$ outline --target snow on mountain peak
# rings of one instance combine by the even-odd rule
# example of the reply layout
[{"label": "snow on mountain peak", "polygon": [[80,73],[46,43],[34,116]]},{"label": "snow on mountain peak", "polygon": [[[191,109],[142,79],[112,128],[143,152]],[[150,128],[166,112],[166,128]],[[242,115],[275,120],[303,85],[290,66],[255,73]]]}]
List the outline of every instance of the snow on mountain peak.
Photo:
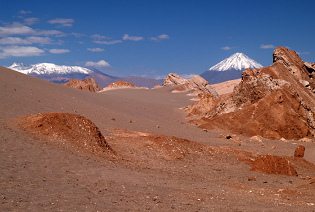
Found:
[{"label": "snow on mountain peak", "polygon": [[28,66],[27,66],[22,63],[13,63],[12,65],[7,68],[9,68],[18,72],[25,74],[37,74],[41,75],[46,74],[69,74],[76,73],[85,74],[89,74],[93,72],[94,71],[89,70],[89,69],[78,66],[72,66],[58,65],[51,63],[40,63]]},{"label": "snow on mountain peak", "polygon": [[246,55],[238,52],[234,54],[215,65],[210,68],[209,71],[219,71],[238,70],[243,70],[247,68],[260,68],[263,66]]}]

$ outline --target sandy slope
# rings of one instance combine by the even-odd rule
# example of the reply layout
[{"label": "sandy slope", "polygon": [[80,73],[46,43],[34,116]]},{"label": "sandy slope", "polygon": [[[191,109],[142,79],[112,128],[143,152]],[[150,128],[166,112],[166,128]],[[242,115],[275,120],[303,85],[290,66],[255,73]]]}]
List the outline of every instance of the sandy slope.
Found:
[{"label": "sandy slope", "polygon": [[[206,132],[186,122],[184,111],[177,109],[190,103],[186,94],[172,94],[166,89],[144,90],[116,90],[98,94],[75,90],[36,79],[1,68],[0,73],[0,189],[0,211],[40,211],[44,210],[65,211],[83,211],[144,210],[166,211],[173,210],[180,211],[239,210],[243,211],[260,210],[314,210],[314,179],[315,171],[307,166],[297,166],[299,177],[269,175],[250,171],[250,167],[245,163],[238,161],[235,154],[215,152],[204,154],[187,153],[182,159],[168,157],[173,147],[165,152],[161,146],[157,146],[145,137],[130,136],[130,131],[149,132],[153,134],[175,136],[199,142],[206,146],[236,148],[262,154],[271,153],[279,155],[292,155],[296,144],[289,142],[263,140],[262,142],[252,141],[248,138],[235,136],[230,140],[223,139],[219,132]],[[82,154],[64,149],[50,143],[44,139],[40,141],[17,129],[14,123],[14,118],[40,112],[66,112],[77,113],[85,116],[94,122],[105,136],[107,141],[122,158],[118,161],[101,159],[90,154]],[[315,162],[312,143],[306,143],[306,158]],[[161,153],[153,156],[152,149],[156,149]],[[120,131],[114,129],[125,129],[127,134]]]},{"label": "sandy slope", "polygon": [[239,84],[241,81],[241,79],[234,79],[236,80],[232,80],[220,83],[210,85],[218,92],[219,96],[220,95],[232,93],[235,86]]}]

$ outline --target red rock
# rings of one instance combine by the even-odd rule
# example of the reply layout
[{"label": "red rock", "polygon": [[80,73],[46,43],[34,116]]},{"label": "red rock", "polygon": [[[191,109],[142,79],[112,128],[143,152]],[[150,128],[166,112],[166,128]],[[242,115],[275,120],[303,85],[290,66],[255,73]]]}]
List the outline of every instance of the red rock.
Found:
[{"label": "red rock", "polygon": [[75,88],[75,89],[84,90],[92,92],[96,92],[100,90],[99,86],[93,78],[87,78],[89,79],[80,80],[76,79],[72,79],[70,80],[66,83],[64,84],[68,87]]},{"label": "red rock", "polygon": [[19,126],[25,130],[40,138],[44,138],[50,140],[51,142],[58,143],[64,145],[69,145],[76,149],[82,150],[86,150],[92,152],[101,152],[108,151],[112,152],[111,148],[106,141],[104,137],[98,127],[90,120],[80,115],[67,113],[40,113],[38,114],[30,115],[22,118],[19,122]]},{"label": "red rock", "polygon": [[[274,52],[274,62],[271,66],[258,69],[248,69],[243,72],[242,76],[242,80],[230,95],[222,96],[218,99],[215,99],[211,96],[206,96],[198,102],[188,108],[189,115],[195,118],[194,122],[202,128],[212,129],[217,128],[230,131],[233,133],[244,134],[248,136],[253,136],[258,135],[266,138],[275,139],[285,138],[286,139],[292,139],[309,138],[315,136],[315,100],[313,90],[315,87],[315,80],[309,76],[310,74],[304,63],[295,52],[282,47],[277,47]],[[306,88],[301,82],[307,81],[309,83]]]},{"label": "red rock", "polygon": [[115,82],[114,82],[108,85],[107,88],[128,88],[126,87],[131,88],[137,87],[132,83],[124,81],[117,81]]},{"label": "red rock", "polygon": [[297,146],[294,153],[294,157],[303,158],[304,157],[305,147],[302,145],[298,145],[300,146]]},{"label": "red rock", "polygon": [[278,156],[268,155],[261,155],[256,158],[252,163],[252,169],[250,170],[262,172],[269,174],[275,174],[293,176],[298,176],[297,172],[291,163],[286,158]]}]

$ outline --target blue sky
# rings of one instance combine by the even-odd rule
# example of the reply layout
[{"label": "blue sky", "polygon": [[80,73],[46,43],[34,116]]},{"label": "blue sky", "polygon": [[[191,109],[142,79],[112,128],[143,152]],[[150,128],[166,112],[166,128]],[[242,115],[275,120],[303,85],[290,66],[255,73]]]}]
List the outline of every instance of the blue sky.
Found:
[{"label": "blue sky", "polygon": [[307,61],[315,61],[315,1],[301,0],[256,1],[242,0],[200,1],[154,0],[130,1],[118,0],[99,0],[79,1],[65,0],[61,1],[39,0],[0,0],[0,65],[7,66],[16,61],[30,64],[42,62],[50,62],[60,64],[85,66],[98,68],[109,74],[120,76],[125,75],[162,76],[170,72],[176,72],[184,74],[201,73],[224,58],[236,52],[242,52],[264,65],[271,65],[273,46],[283,45],[293,49],[300,53],[301,57]]}]

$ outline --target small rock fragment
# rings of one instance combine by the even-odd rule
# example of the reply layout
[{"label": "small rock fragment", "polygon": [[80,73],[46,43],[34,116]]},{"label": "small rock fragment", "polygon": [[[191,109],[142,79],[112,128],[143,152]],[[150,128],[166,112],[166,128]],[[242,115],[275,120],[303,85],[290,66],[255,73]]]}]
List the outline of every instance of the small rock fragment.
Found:
[{"label": "small rock fragment", "polygon": [[253,177],[248,177],[248,181],[256,181],[256,177],[252,176]]},{"label": "small rock fragment", "polygon": [[226,138],[227,139],[232,139],[232,136],[231,135],[227,135]]},{"label": "small rock fragment", "polygon": [[298,145],[300,146],[297,146],[294,153],[294,157],[303,158],[304,157],[305,147],[302,145]]}]

